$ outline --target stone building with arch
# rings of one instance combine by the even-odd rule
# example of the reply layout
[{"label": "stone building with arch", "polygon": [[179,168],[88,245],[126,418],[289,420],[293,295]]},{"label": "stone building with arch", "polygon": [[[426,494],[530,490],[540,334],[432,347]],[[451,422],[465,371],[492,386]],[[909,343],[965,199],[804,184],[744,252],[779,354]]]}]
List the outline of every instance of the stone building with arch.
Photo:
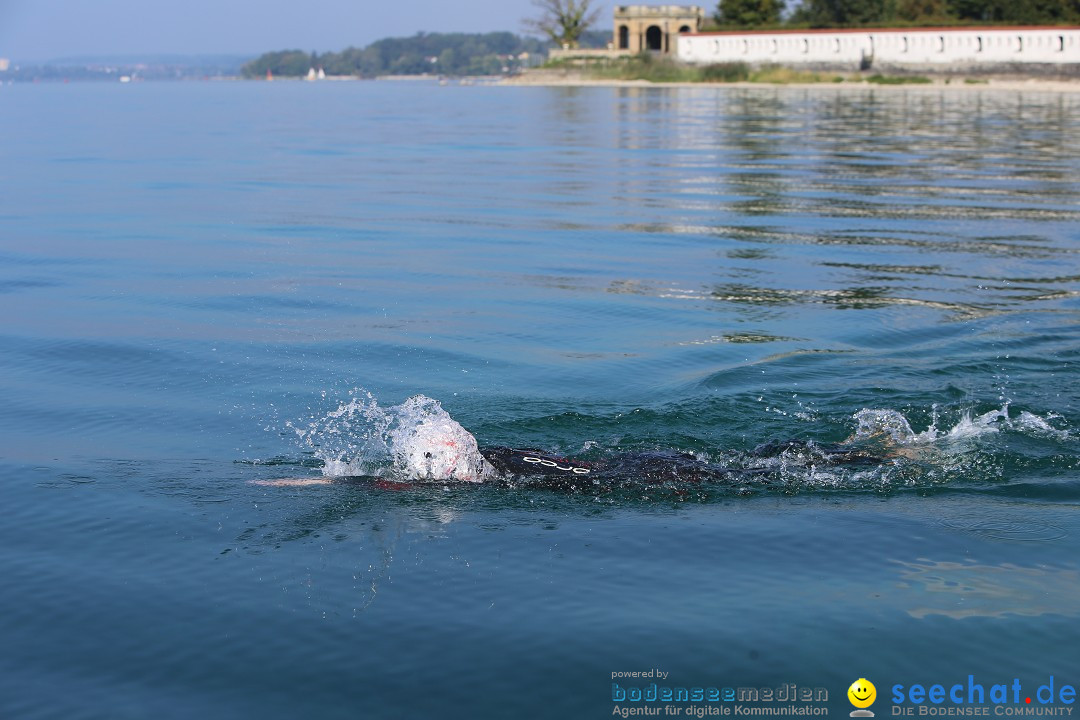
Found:
[{"label": "stone building with arch", "polygon": [[649,51],[664,54],[675,54],[677,46],[677,38],[680,33],[699,33],[704,23],[705,13],[701,7],[668,5],[653,6],[641,5],[615,6],[614,13],[614,23],[613,50],[634,53]]}]

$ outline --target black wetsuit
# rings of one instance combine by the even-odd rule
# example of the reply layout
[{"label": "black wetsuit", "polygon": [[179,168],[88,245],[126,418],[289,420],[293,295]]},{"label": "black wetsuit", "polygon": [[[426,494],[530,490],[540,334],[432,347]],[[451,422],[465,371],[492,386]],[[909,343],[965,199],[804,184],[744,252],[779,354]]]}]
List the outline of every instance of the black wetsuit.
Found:
[{"label": "black wetsuit", "polygon": [[[620,454],[597,461],[580,461],[530,449],[517,449],[497,446],[480,448],[481,455],[504,477],[540,477],[570,481],[594,478],[635,480],[649,482],[672,482],[739,481],[772,473],[775,469],[748,465],[724,465],[705,462],[688,453],[672,452],[640,452]],[[883,458],[843,445],[790,441],[764,443],[750,453],[753,458],[775,457],[785,453],[805,456],[805,463],[873,465],[883,463]]]}]

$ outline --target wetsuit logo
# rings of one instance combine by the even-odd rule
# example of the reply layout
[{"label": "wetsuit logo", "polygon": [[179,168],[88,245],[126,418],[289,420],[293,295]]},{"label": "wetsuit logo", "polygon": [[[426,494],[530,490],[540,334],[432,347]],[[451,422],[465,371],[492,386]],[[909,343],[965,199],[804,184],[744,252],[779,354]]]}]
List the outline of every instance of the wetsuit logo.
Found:
[{"label": "wetsuit logo", "polygon": [[568,466],[563,466],[549,459],[532,456],[525,456],[522,458],[525,463],[539,464],[543,466],[583,475],[587,474],[591,471],[587,468]]}]

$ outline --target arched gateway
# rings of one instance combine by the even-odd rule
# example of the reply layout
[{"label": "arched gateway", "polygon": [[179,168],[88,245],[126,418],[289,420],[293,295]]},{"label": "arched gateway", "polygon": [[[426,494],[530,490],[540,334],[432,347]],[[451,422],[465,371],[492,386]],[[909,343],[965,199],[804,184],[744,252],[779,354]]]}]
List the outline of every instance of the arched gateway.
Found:
[{"label": "arched gateway", "polygon": [[635,53],[647,51],[665,54],[675,54],[679,34],[699,32],[704,24],[705,14],[701,7],[665,5],[658,6],[632,5],[630,6],[616,6],[614,12],[614,48]]}]

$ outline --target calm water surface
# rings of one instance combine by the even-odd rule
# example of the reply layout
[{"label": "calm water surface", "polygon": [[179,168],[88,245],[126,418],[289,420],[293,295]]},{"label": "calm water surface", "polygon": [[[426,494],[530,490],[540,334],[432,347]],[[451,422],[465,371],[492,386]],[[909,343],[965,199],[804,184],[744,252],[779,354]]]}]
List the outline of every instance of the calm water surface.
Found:
[{"label": "calm water surface", "polygon": [[[892,685],[966,682],[1080,685],[1080,519],[1080,256],[1080,95],[962,89],[550,89],[371,82],[0,86],[0,471],[6,520],[0,525],[0,715],[20,718],[341,717],[600,718],[612,716],[612,672],[663,669],[673,686],[826,687],[830,717],[847,717],[846,687],[862,676],[878,685],[877,716],[889,715]],[[779,456],[760,481],[721,485],[622,483],[558,492],[531,484],[387,486],[371,443],[375,421],[418,392],[434,398],[484,444],[522,445],[590,459],[635,450],[677,450],[740,467],[759,442],[881,436],[906,453],[871,467],[837,468]],[[312,487],[265,487],[249,481],[316,476],[341,464],[369,469],[348,481]]]}]

